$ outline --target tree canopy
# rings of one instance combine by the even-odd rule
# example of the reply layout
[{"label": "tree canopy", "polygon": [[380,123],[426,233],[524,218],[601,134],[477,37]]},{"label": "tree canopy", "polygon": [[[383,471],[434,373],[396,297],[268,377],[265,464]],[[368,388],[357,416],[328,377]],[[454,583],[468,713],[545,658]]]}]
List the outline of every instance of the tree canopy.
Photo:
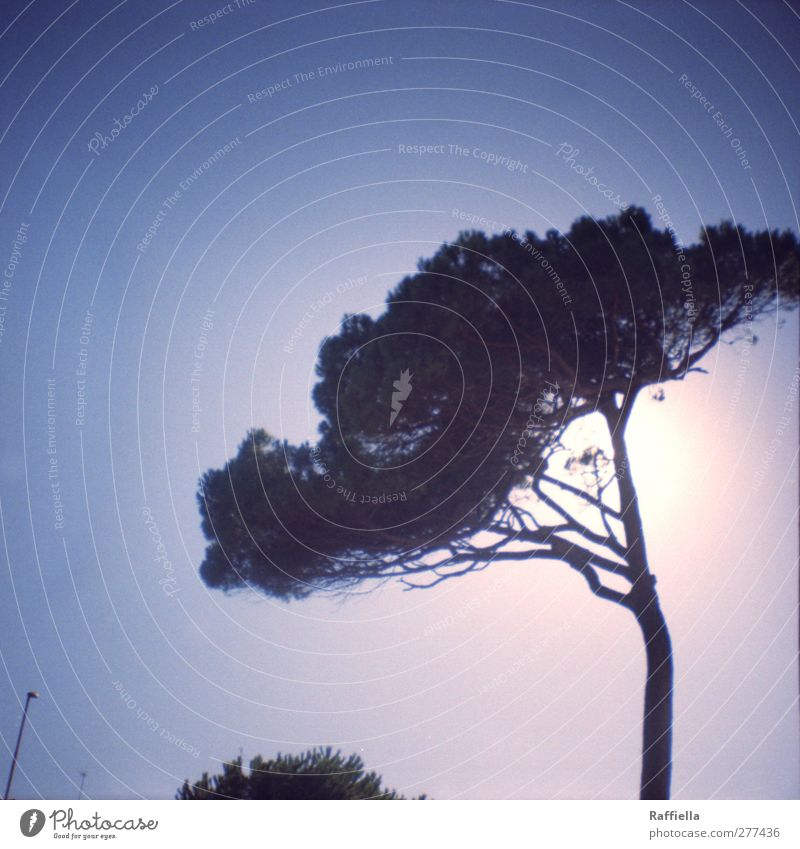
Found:
[{"label": "tree canopy", "polygon": [[[696,245],[679,245],[672,231],[656,229],[644,209],[632,207],[606,220],[579,218],[566,233],[465,232],[424,261],[390,293],[382,316],[347,315],[338,334],[326,339],[319,353],[314,401],[322,417],[318,444],[293,445],[254,428],[225,467],[205,473],[197,495],[208,545],[200,573],[207,585],[229,591],[248,587],[282,599],[301,598],[317,590],[346,589],[365,579],[399,577],[415,585],[429,571],[434,582],[487,564],[492,559],[527,559],[504,546],[510,540],[532,544],[528,551],[565,560],[585,576],[596,593],[620,600],[597,583],[596,569],[616,570],[629,551],[607,523],[621,519],[622,501],[601,510],[602,524],[593,530],[556,504],[552,487],[569,492],[552,465],[566,428],[575,420],[601,411],[619,434],[639,390],[686,377],[723,337],[753,336],[753,323],[768,311],[796,305],[798,293],[798,241],[791,232],[752,232],[729,223],[704,228]],[[594,490],[574,485],[571,495],[596,506],[610,478],[601,474],[608,459],[596,448],[568,461],[596,474]],[[551,512],[547,525],[520,513],[520,495],[532,495]],[[500,535],[479,548],[473,539],[480,530]],[[570,528],[581,534],[582,548],[566,542]]]},{"label": "tree canopy", "polygon": [[283,755],[267,760],[258,755],[250,761],[248,772],[243,769],[241,757],[224,764],[222,773],[212,776],[205,772],[196,784],[186,780],[176,795],[179,800],[240,799],[259,800],[274,800],[373,799],[400,800],[406,798],[382,786],[382,777],[373,772],[366,772],[361,758],[355,754],[346,757],[328,747],[313,749],[298,755]]}]

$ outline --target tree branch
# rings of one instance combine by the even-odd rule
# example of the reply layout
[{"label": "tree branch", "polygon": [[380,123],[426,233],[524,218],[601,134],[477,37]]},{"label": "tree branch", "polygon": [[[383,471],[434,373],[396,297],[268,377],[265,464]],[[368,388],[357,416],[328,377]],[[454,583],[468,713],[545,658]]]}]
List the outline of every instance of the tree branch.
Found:
[{"label": "tree branch", "polygon": [[605,503],[600,499],[579,488],[546,474],[540,476],[542,481],[550,483],[586,501],[599,510],[610,515],[614,518],[620,520],[621,516],[619,512]]},{"label": "tree branch", "polygon": [[625,557],[625,549],[613,535],[604,537],[588,528],[550,496],[542,490],[541,481],[534,481],[533,489],[544,503],[558,514],[565,520],[565,524],[560,526],[560,530],[569,530],[577,533],[594,543],[607,548],[621,558]]}]

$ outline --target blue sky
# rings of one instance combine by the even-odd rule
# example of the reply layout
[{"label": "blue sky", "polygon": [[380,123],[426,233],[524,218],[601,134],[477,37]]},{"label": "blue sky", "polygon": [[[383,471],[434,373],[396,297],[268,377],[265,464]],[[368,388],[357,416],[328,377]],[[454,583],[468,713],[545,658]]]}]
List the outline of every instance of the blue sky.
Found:
[{"label": "blue sky", "polygon": [[[83,769],[89,796],[169,798],[179,783],[243,751],[246,758],[327,743],[357,752],[394,787],[437,797],[633,797],[637,790],[643,664],[636,625],[625,613],[599,601],[564,566],[508,564],[422,594],[391,587],[343,603],[325,598],[293,604],[210,593],[196,575],[204,547],[195,502],[196,479],[206,468],[222,465],[254,424],[295,441],[314,436],[318,419],[309,402],[316,348],[347,311],[378,311],[390,286],[464,226],[460,212],[523,229],[567,228],[579,214],[612,215],[616,207],[557,152],[563,144],[617,196],[655,212],[658,194],[683,241],[695,241],[701,225],[731,218],[751,228],[797,228],[798,12],[785,3],[458,2],[234,3],[217,21],[197,24],[224,6],[204,3],[4,3],[0,60],[0,260],[15,262],[0,339],[1,451],[0,748],[12,747],[26,690],[38,689],[14,790],[16,797],[73,798]],[[710,372],[668,389],[665,404],[642,399],[630,440],[653,562],[677,650],[676,796],[797,797],[796,582],[797,316],[764,320],[752,354],[724,344],[705,363]],[[520,162],[514,169],[492,164],[488,154]],[[439,152],[404,153],[416,144]]]}]

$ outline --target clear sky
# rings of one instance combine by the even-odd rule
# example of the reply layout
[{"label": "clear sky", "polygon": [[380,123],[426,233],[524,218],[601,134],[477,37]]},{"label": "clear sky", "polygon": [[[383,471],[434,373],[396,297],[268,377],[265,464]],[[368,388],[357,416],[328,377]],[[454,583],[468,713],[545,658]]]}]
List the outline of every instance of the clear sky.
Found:
[{"label": "clear sky", "polygon": [[[579,214],[613,215],[615,198],[656,211],[657,195],[684,243],[695,241],[701,225],[730,218],[750,228],[797,228],[799,11],[794,3],[764,2],[368,2],[51,2],[6,0],[0,15],[0,258],[4,267],[0,307],[0,736],[3,768],[9,762],[26,690],[38,690],[13,791],[17,798],[75,798],[81,770],[92,798],[170,797],[180,782],[242,752],[246,758],[328,744],[355,752],[402,792],[447,797],[636,797],[644,659],[638,627],[628,612],[595,598],[563,564],[501,565],[427,592],[403,593],[398,585],[343,602],[325,598],[290,604],[208,591],[196,575],[204,549],[195,500],[197,477],[227,460],[251,425],[296,441],[315,435],[317,416],[309,401],[317,347],[347,311],[378,311],[391,285],[476,216],[488,230],[567,228]],[[797,318],[774,315],[760,324],[755,349],[721,345],[704,364],[709,372],[668,388],[664,404],[643,397],[630,427],[631,450],[652,560],[676,649],[675,796],[685,798],[781,798],[798,796],[797,623]],[[605,195],[580,172],[589,169],[608,190]]]}]

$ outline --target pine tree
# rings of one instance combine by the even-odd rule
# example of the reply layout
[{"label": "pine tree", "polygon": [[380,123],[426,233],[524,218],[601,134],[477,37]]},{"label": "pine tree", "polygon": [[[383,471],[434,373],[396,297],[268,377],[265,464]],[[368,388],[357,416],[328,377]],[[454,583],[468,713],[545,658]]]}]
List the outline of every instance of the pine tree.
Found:
[{"label": "pine tree", "polygon": [[313,749],[298,755],[280,755],[267,761],[258,755],[250,761],[248,772],[243,769],[241,756],[235,760],[224,764],[222,773],[210,777],[206,772],[196,784],[185,781],[175,797],[182,800],[231,799],[272,800],[283,799],[306,800],[339,799],[377,799],[396,800],[405,798],[394,791],[382,787],[382,778],[374,772],[366,772],[361,758],[356,753],[345,758],[340,751],[333,752],[332,747]]},{"label": "pine tree", "polygon": [[[647,554],[643,524],[625,434],[637,398],[645,391],[663,399],[663,385],[703,370],[699,363],[722,340],[755,342],[754,323],[763,315],[798,304],[798,240],[791,232],[749,232],[730,223],[704,229],[697,245],[681,246],[672,232],[655,229],[645,210],[634,207],[603,221],[582,217],[565,233],[465,233],[423,262],[390,293],[382,316],[350,315],[320,349],[314,400],[322,418],[318,445],[291,445],[257,429],[249,433],[225,468],[205,473],[198,494],[203,530],[209,542],[200,572],[207,585],[225,590],[255,589],[280,599],[299,599],[317,591],[340,591],[367,582],[398,578],[409,586],[427,586],[504,561],[556,560],[577,571],[597,597],[631,611],[642,633],[646,656],[641,797],[666,800],[670,791],[673,677],[672,646]],[[604,432],[602,439],[569,453],[564,446],[573,425],[587,419]]]}]

